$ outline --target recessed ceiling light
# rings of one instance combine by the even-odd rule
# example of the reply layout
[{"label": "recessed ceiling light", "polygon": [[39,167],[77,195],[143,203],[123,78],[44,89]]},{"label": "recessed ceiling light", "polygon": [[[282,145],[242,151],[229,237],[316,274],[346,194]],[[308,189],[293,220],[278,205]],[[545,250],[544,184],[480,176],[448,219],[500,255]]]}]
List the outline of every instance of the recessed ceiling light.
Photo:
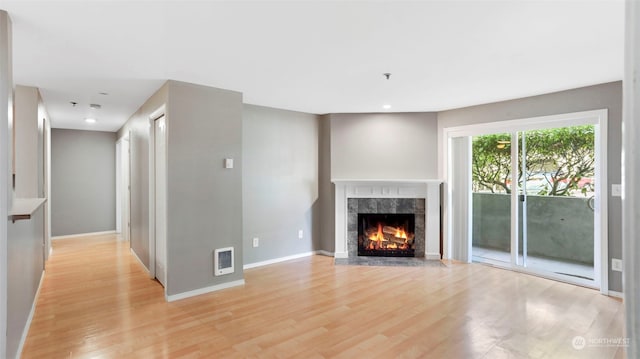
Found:
[{"label": "recessed ceiling light", "polygon": [[109,94],[106,92],[99,92],[99,95],[102,95],[105,96]]},{"label": "recessed ceiling light", "polygon": [[390,106],[392,105],[386,104],[384,106],[383,104],[383,109],[388,110],[392,107]]},{"label": "recessed ceiling light", "polygon": [[86,123],[90,123],[91,124],[96,123],[96,119],[92,118],[86,118],[85,121]]},{"label": "recessed ceiling light", "polygon": [[88,106],[92,109],[97,110],[101,108],[101,106],[102,105],[98,104],[93,103],[95,104],[91,104]]}]

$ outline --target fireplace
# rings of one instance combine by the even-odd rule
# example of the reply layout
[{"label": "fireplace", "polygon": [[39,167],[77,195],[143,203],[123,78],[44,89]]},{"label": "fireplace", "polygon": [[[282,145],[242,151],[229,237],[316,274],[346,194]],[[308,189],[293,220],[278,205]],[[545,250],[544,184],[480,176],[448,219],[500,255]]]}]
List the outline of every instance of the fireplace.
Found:
[{"label": "fireplace", "polygon": [[[413,242],[414,257],[438,260],[441,259],[439,237],[440,224],[440,180],[338,180],[334,179],[335,187],[335,259],[352,258],[359,258],[366,260],[367,256],[358,256],[358,230],[361,225],[358,219],[359,214],[407,214],[414,216],[414,238]],[[375,228],[377,234],[378,228],[376,223]],[[404,230],[411,232],[409,227]]]},{"label": "fireplace", "polygon": [[349,257],[368,256],[416,257],[425,257],[425,200],[418,198],[348,198],[347,203],[347,238],[347,246]]},{"label": "fireplace", "polygon": [[358,256],[412,257],[415,257],[415,214],[377,213],[373,214],[365,213],[358,213]]}]

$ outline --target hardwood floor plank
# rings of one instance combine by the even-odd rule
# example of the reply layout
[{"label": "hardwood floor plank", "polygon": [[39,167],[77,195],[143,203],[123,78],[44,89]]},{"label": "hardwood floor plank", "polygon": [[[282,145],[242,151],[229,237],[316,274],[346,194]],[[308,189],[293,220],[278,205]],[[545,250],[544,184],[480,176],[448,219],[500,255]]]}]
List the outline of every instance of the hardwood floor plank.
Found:
[{"label": "hardwood floor plank", "polygon": [[577,335],[593,341],[599,338],[623,338],[623,310],[620,300],[603,296],[593,290],[481,265],[446,262],[444,267],[375,267],[334,265],[332,258],[320,256],[299,259],[245,271],[245,285],[170,303],[165,302],[162,287],[151,279],[131,254],[127,242],[118,241],[113,234],[55,241],[22,358],[392,358],[623,358],[623,347],[590,345],[576,350],[571,342]]}]

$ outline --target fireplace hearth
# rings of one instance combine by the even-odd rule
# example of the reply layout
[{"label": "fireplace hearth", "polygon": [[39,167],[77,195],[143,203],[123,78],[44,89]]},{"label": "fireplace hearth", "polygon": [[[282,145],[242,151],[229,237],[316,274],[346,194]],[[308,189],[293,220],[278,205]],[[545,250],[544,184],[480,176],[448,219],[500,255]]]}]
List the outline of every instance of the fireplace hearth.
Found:
[{"label": "fireplace hearth", "polygon": [[415,214],[380,213],[370,214],[368,213],[358,213],[358,256],[412,257],[415,257]]}]

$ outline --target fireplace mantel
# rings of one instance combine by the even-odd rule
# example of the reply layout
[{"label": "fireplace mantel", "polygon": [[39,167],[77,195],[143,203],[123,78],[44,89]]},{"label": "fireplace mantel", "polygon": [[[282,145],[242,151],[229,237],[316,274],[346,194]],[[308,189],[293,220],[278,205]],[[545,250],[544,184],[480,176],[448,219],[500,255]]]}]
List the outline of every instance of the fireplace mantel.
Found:
[{"label": "fireplace mantel", "polygon": [[332,181],[335,185],[335,258],[348,258],[347,239],[347,206],[348,198],[425,198],[425,213],[426,232],[425,245],[425,258],[430,259],[440,259],[440,185],[443,181],[436,179],[399,180],[376,179],[333,179]]}]

